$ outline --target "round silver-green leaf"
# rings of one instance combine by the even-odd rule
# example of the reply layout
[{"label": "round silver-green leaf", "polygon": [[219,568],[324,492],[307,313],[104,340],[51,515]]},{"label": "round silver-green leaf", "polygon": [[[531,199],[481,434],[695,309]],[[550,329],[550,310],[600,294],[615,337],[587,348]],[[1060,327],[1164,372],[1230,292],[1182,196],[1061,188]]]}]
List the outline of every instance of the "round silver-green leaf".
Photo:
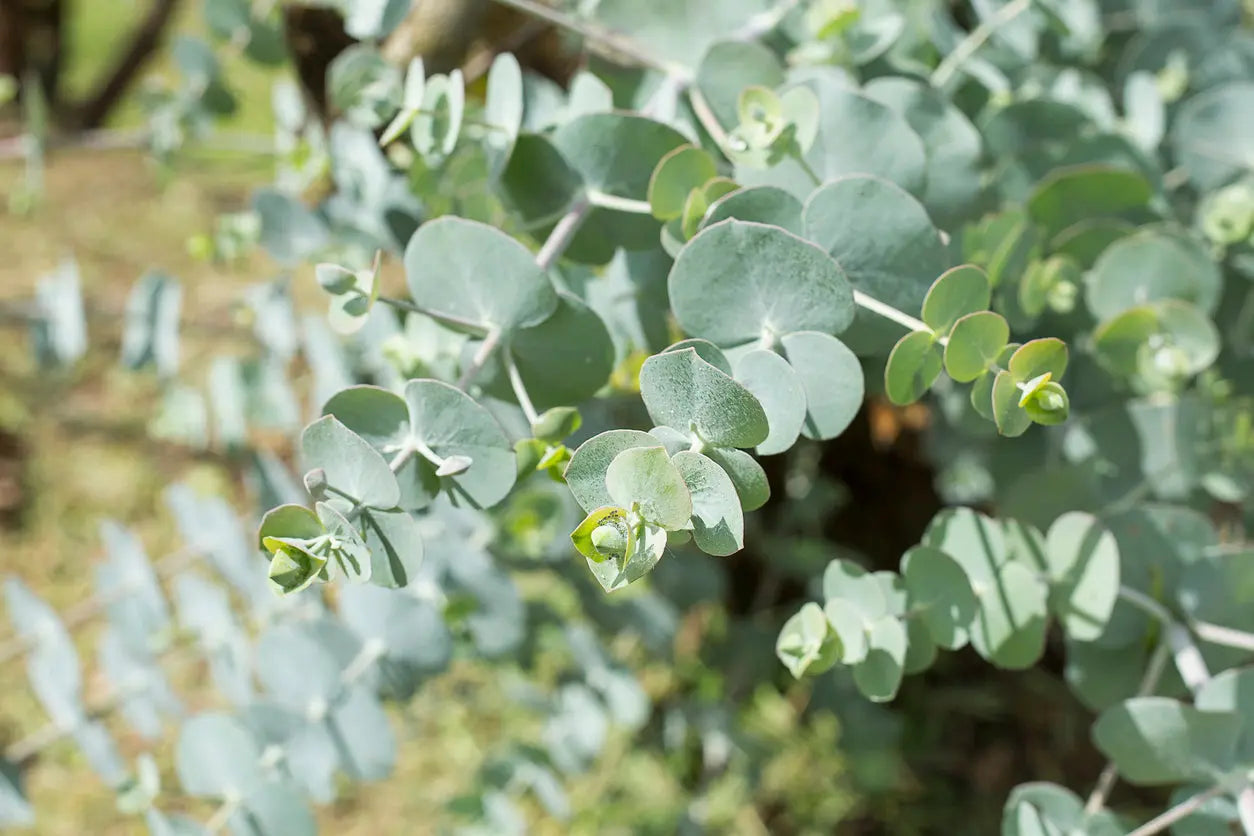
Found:
[{"label": "round silver-green leaf", "polygon": [[747,221],[727,220],[702,229],[682,250],[669,275],[668,285],[672,307],[681,327],[691,335],[704,338],[726,348],[771,336],[806,330],[832,334],[842,332],[854,318],[853,292],[840,265],[821,249],[781,228]]},{"label": "round silver-green leaf", "polygon": [[558,308],[558,297],[548,278],[537,266],[531,253],[520,243],[498,229],[478,222],[450,216],[445,216],[422,224],[406,246],[404,261],[408,286],[415,303],[436,312],[464,319],[509,333],[519,328],[540,324]]},{"label": "round silver-green leaf", "polygon": [[671,460],[682,476],[691,495],[693,536],[696,545],[707,554],[723,556],[732,554],[744,547],[744,524],[742,508],[734,484],[726,472],[709,458],[701,454],[686,450],[678,453]]}]

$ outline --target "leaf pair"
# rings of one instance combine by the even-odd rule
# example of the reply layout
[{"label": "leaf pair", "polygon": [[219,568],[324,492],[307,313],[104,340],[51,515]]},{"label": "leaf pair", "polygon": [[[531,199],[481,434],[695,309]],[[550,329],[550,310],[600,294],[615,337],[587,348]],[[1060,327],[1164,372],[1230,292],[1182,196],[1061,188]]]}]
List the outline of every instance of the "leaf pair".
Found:
[{"label": "leaf pair", "polygon": [[558,291],[527,248],[507,234],[489,225],[449,216],[424,223],[407,244],[404,260],[408,285],[414,302],[424,311],[453,328],[483,337],[495,334],[500,343],[495,357],[481,363],[484,389],[505,399],[514,394],[507,363],[512,363],[531,401],[539,409],[570,405],[588,399],[606,383],[613,369],[614,347],[603,319],[578,297]]},{"label": "leaf pair", "polygon": [[670,428],[661,426],[653,434],[619,429],[600,434],[581,445],[569,463],[564,477],[576,499],[589,515],[571,535],[577,550],[587,558],[593,571],[609,591],[642,577],[657,564],[668,541],[668,532],[691,532],[697,546],[711,555],[729,555],[743,547],[743,505],[764,502],[768,490],[764,474],[751,457],[733,448],[709,447],[704,453],[688,448],[688,443]]},{"label": "leaf pair", "polygon": [[885,367],[885,390],[892,402],[903,405],[918,400],[934,383],[943,368],[956,383],[972,383],[971,404],[979,414],[995,422],[1001,435],[1018,436],[1034,422],[1046,425],[1063,423],[1069,415],[1069,397],[1058,381],[1067,369],[1068,347],[1056,338],[1037,339],[1023,345],[1009,343],[1009,325],[1000,314],[987,310],[991,300],[991,286],[984,272],[974,265],[962,265],[941,275],[929,291],[922,306],[922,320],[932,330],[910,332],[895,345]]},{"label": "leaf pair", "polygon": [[348,335],[360,330],[368,318],[371,310],[378,297],[378,272],[381,255],[380,251],[371,269],[353,270],[331,263],[320,263],[315,266],[315,275],[318,283],[332,298],[327,318],[330,325],[337,333]]},{"label": "leaf pair", "polygon": [[820,107],[819,99],[809,87],[802,85],[791,86],[780,92],[754,84],[741,90],[737,103],[738,125],[729,132],[725,149],[731,159],[739,165],[757,168],[767,168],[786,158],[802,158],[810,149],[818,135]]},{"label": "leaf pair", "polygon": [[1075,513],[1058,518],[1046,538],[1027,525],[997,522],[969,509],[944,510],[931,521],[922,543],[903,555],[900,575],[890,572],[868,573],[850,560],[837,560],[830,563],[823,577],[824,612],[830,636],[826,637],[801,613],[781,633],[779,653],[795,676],[820,662],[852,665],[855,683],[872,700],[888,700],[894,696],[902,676],[928,667],[939,648],[958,649],[970,642],[981,656],[1002,667],[1016,669],[1033,665],[1042,653],[1049,612],[1060,618],[1069,637],[1086,642],[1100,637],[1112,617],[1120,583],[1120,555],[1113,536],[1090,515]]},{"label": "leaf pair", "polygon": [[302,591],[316,580],[329,581],[342,574],[353,582],[365,583],[371,579],[372,566],[370,553],[361,535],[346,515],[331,503],[318,502],[315,513],[299,505],[283,505],[271,510],[263,519],[258,535],[263,549],[272,555],[268,578],[276,594],[289,595]]},{"label": "leaf pair", "polygon": [[[801,434],[814,439],[831,439],[844,431],[861,405],[864,389],[861,367],[852,352],[831,334],[843,332],[855,316],[852,290],[839,264],[823,250],[778,226],[730,219],[705,228],[682,250],[667,278],[671,303],[682,329],[705,343],[707,359],[718,363],[758,400],[767,418],[767,434],[753,443],[733,446],[755,446],[760,454],[769,455],[787,451]],[[763,209],[780,196],[761,190],[743,190],[724,199],[729,203],[741,197]],[[735,364],[728,362],[720,349],[736,352]]]}]

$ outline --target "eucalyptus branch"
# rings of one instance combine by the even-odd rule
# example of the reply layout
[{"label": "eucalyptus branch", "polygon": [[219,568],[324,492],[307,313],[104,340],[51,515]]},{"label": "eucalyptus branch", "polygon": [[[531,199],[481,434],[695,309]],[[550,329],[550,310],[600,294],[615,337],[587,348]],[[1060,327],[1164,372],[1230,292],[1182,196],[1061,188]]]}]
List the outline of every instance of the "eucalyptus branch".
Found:
[{"label": "eucalyptus branch", "polygon": [[1166,811],[1145,824],[1130,832],[1127,836],[1151,836],[1163,832],[1173,825],[1195,812],[1209,801],[1225,793],[1225,788],[1220,784],[1198,793]]},{"label": "eucalyptus branch", "polygon": [[534,0],[493,0],[498,4],[503,5],[545,21],[582,37],[592,50],[609,59],[627,58],[638,64],[690,82],[693,74],[685,67],[655,56],[631,39],[605,29],[597,25]]},{"label": "eucalyptus branch", "polygon": [[395,453],[389,463],[389,468],[393,474],[398,473],[417,451],[416,445],[410,444],[406,444],[403,448]]},{"label": "eucalyptus branch", "polygon": [[1210,679],[1210,675],[1205,662],[1187,627],[1179,621],[1169,609],[1149,595],[1127,586],[1120,586],[1118,593],[1119,598],[1135,606],[1159,621],[1164,629],[1166,641],[1182,679],[1191,691],[1195,692]]},{"label": "eucalyptus branch", "polygon": [[486,337],[480,345],[470,364],[463,371],[456,385],[458,389],[465,391],[490,358],[500,344],[502,335],[499,329],[490,330]]},{"label": "eucalyptus branch", "polygon": [[240,801],[236,798],[229,798],[221,803],[204,826],[204,830],[209,834],[216,834],[222,831],[229,823],[230,819],[240,807]]},{"label": "eucalyptus branch", "polygon": [[727,155],[729,135],[719,121],[703,92],[695,85],[689,85],[688,90],[688,96],[689,102],[695,116],[717,146]]},{"label": "eucalyptus branch", "polygon": [[[1207,665],[1187,626],[1175,618],[1167,608],[1146,594],[1122,585],[1118,596],[1159,620],[1164,630],[1164,639],[1155,655],[1164,648],[1169,652],[1184,683],[1194,695],[1212,678]],[[1226,786],[1218,785],[1189,798],[1134,831],[1127,836],[1152,836],[1163,831],[1195,811],[1208,801],[1227,792]],[[1246,786],[1237,796],[1238,815],[1246,832],[1254,832],[1254,788]],[[1086,807],[1090,813],[1100,808],[1115,778],[1106,776],[1112,766],[1108,765]],[[1151,660],[1151,669],[1156,661]]]},{"label": "eucalyptus branch", "polygon": [[[912,331],[919,331],[932,332],[931,327],[921,320],[907,314],[892,306],[882,302],[856,289],[853,292],[854,301],[857,305],[869,311],[898,324]],[[948,337],[940,336],[936,342],[942,346],[948,344]]]},{"label": "eucalyptus branch", "polygon": [[536,265],[545,272],[551,269],[569,246],[578,230],[591,211],[592,205],[590,199],[584,198],[577,201],[557,223],[535,257]]},{"label": "eucalyptus branch", "polygon": [[1195,693],[1203,687],[1210,679],[1210,674],[1205,661],[1187,628],[1178,622],[1173,621],[1166,625],[1166,636],[1168,644],[1171,649],[1177,670],[1189,690]]},{"label": "eucalyptus branch", "polygon": [[981,48],[998,29],[1012,21],[1031,7],[1033,0],[1014,0],[999,9],[986,20],[969,33],[941,62],[932,73],[930,80],[933,87],[939,88],[945,86],[962,66]]},{"label": "eucalyptus branch", "polygon": [[[535,263],[542,270],[547,272],[558,260],[572,241],[579,228],[591,210],[592,204],[586,197],[578,200],[557,223],[535,257]],[[492,328],[487,334],[471,362],[463,371],[456,385],[460,390],[466,390],[501,344],[503,334],[499,328]]]},{"label": "eucalyptus branch", "polygon": [[373,639],[364,643],[358,652],[343,670],[340,677],[341,689],[352,685],[373,667],[375,663],[385,655],[386,647],[382,642]]},{"label": "eucalyptus branch", "polygon": [[648,215],[652,213],[652,206],[646,201],[621,197],[589,188],[585,193],[587,201],[593,206],[606,209],[631,213]]},{"label": "eucalyptus branch", "polygon": [[[1166,642],[1160,640],[1151,656],[1144,675],[1137,691],[1137,696],[1149,696],[1156,690],[1171,654],[1170,649]],[[1113,761],[1109,761],[1105,766],[1092,793],[1085,804],[1085,814],[1092,815],[1104,808],[1106,801],[1118,778],[1118,769]]]},{"label": "eucalyptus branch", "polygon": [[1148,595],[1131,587],[1124,585],[1119,588],[1118,593],[1119,598],[1136,607],[1164,624],[1174,623],[1175,619],[1171,612],[1163,605],[1155,599]]},{"label": "eucalyptus branch", "polygon": [[1209,643],[1254,652],[1254,634],[1248,632],[1200,621],[1191,621],[1189,627],[1198,638]]},{"label": "eucalyptus branch", "polygon": [[454,315],[431,310],[412,301],[393,297],[379,296],[376,301],[404,311],[415,313],[428,317],[442,324],[481,335],[487,335],[490,329],[481,323],[476,321]]},{"label": "eucalyptus branch", "polygon": [[[145,693],[152,687],[151,680],[136,684],[132,683],[120,686],[113,685],[100,698],[84,709],[77,722],[68,724],[52,721],[4,748],[2,757],[9,762],[23,767],[44,751],[70,736],[83,725],[103,719],[119,709],[127,700]],[[167,664],[173,659],[185,664],[198,658],[196,654],[188,652],[190,645],[184,641],[161,650]],[[183,652],[171,653],[175,650]]]},{"label": "eucalyptus branch", "polygon": [[[66,610],[62,620],[64,627],[71,631],[87,624],[99,616],[111,605],[127,599],[141,588],[142,581],[130,580],[114,586],[105,594],[93,595],[82,599]],[[203,556],[201,549],[185,547],[164,556],[153,565],[158,579],[172,577]],[[39,647],[39,637],[27,634],[17,634],[0,644],[0,665]]]},{"label": "eucalyptus branch", "polygon": [[1246,834],[1254,833],[1254,787],[1247,786],[1237,794],[1237,809],[1239,822]]},{"label": "eucalyptus branch", "polygon": [[503,358],[513,392],[529,422],[533,426],[537,423],[539,415],[527,391],[512,354],[507,348],[503,353]]}]

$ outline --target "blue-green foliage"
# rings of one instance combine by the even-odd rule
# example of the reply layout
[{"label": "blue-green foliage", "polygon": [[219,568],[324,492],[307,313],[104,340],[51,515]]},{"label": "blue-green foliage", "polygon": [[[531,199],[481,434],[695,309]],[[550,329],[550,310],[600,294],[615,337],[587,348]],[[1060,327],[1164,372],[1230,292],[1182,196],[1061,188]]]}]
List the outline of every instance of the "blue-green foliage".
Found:
[{"label": "blue-green foliage", "polygon": [[[204,555],[243,600],[260,637],[254,645],[217,584],[196,573],[176,579],[176,622],[208,655],[213,679],[236,712],[192,716],[179,730],[177,772],[185,793],[217,799],[228,825],[276,835],[312,829],[307,801],[332,801],[336,775],[379,781],[394,769],[398,742],[380,702],[407,699],[462,651],[490,659],[522,652],[538,622],[509,568],[578,564],[587,620],[614,630],[609,611],[670,636],[675,604],[652,593],[651,576],[667,565],[699,587],[703,554],[731,560],[748,543],[811,554],[814,544],[753,519],[772,489],[757,457],[787,456],[789,512],[802,519],[814,480],[807,444],[841,436],[869,396],[932,405],[928,441],[945,507],[893,570],[870,571],[854,553],[825,553],[812,598],[781,624],[775,651],[792,676],[842,676],[870,702],[891,702],[908,676],[967,646],[1000,669],[1034,667],[1055,635],[1066,645],[1068,686],[1097,713],[1092,740],[1124,780],[1207,794],[1206,821],[1254,820],[1247,665],[1254,646],[1249,550],[1199,513],[1214,501],[1245,512],[1254,464],[1248,351],[1254,240],[1252,43],[1234,3],[972,1],[977,30],[962,32],[945,2],[600,2],[590,22],[570,14],[568,26],[635,59],[640,69],[582,72],[567,94],[498,56],[480,102],[460,72],[428,76],[420,60],[397,67],[368,39],[332,64],[327,89],[341,120],[325,132],[305,121],[290,91],[277,90],[279,177],[201,247],[227,260],[255,245],[330,297],[329,325],[296,319],[282,282],[252,293],[257,353],[214,365],[208,399],[178,380],[178,283],[151,272],[131,294],[121,355],[129,368],[155,367],[170,397],[156,428],[190,441],[246,449],[253,428],[298,431],[304,488],[263,452],[257,458],[264,515],[249,538],[229,510],[177,488],[169,495],[189,554]],[[559,776],[589,769],[614,726],[636,731],[649,719],[649,697],[583,621],[548,609],[576,663],[558,689],[529,696],[547,714],[540,747],[505,747],[462,806],[486,833],[524,828],[508,794],[527,791],[555,818],[571,815]],[[184,712],[157,666],[175,626],[139,541],[111,524],[99,580],[111,627],[101,658],[129,722],[147,737]],[[159,833],[180,831],[82,705],[77,653],[54,613],[14,582],[7,594],[40,701]],[[153,147],[168,154],[236,105],[207,44],[182,40],[173,47],[183,86],[152,101]],[[1003,834],[1125,834],[1133,822],[1060,786],[1028,783],[1006,801]],[[73,364],[86,344],[77,275],[68,265],[41,286],[33,333],[41,362]],[[243,42],[264,61],[272,20],[226,0],[206,4],[214,36]],[[353,34],[380,38],[398,24],[408,3],[343,2]],[[315,399],[301,407],[286,374],[298,352],[313,372]],[[31,817],[7,768],[0,814],[14,823]],[[332,188],[314,207],[299,195],[326,165]],[[804,579],[815,562],[786,552],[778,572]],[[318,584],[339,580],[337,608],[323,604]],[[635,585],[617,610],[597,597]]]}]

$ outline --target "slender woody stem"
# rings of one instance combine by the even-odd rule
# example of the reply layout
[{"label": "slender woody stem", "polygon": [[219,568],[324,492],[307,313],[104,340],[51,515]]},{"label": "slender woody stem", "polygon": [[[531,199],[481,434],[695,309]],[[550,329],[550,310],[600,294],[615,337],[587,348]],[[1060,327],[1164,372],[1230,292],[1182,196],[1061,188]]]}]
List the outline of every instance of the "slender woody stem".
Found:
[{"label": "slender woody stem", "polygon": [[1254,652],[1254,633],[1247,632],[1205,622],[1193,621],[1189,625],[1194,634],[1203,641],[1215,644],[1247,651]]},{"label": "slender woody stem", "polygon": [[538,420],[538,413],[527,391],[511,352],[507,348],[503,356],[512,389],[520,405],[530,424],[534,426]]},{"label": "slender woody stem", "polygon": [[651,54],[634,40],[604,29],[593,23],[578,18],[535,0],[495,0],[498,4],[506,6],[543,20],[583,37],[593,49],[608,58],[628,58],[639,64],[690,82],[693,74],[687,67],[663,59]]},{"label": "slender woody stem", "polygon": [[[1152,694],[1157,687],[1166,666],[1166,662],[1171,655],[1170,649],[1165,641],[1159,641],[1152,655],[1137,692],[1138,697]],[[1092,793],[1085,804],[1085,814],[1092,815],[1104,808],[1107,798],[1118,778],[1118,769],[1114,762],[1110,761],[1105,766]]]},{"label": "slender woody stem", "polygon": [[540,269],[546,272],[554,266],[573,240],[575,235],[592,208],[592,204],[586,197],[576,201],[568,211],[557,223],[535,257],[535,262]]},{"label": "slender woody stem", "polygon": [[647,201],[621,197],[596,190],[590,189],[585,193],[589,203],[597,207],[636,214],[643,214],[648,215],[652,213],[652,207]]},{"label": "slender woody stem", "polygon": [[[853,292],[854,302],[863,308],[913,331],[933,332],[931,328],[923,321],[907,314],[862,292],[855,289]],[[948,340],[944,335],[936,340],[941,345],[946,345]]]},{"label": "slender woody stem", "polygon": [[1015,0],[1002,7],[968,34],[966,38],[956,46],[954,50],[945,57],[932,73],[930,80],[933,87],[940,88],[947,84],[957,72],[989,39],[998,29],[1012,21],[1030,8],[1033,0]]},{"label": "slender woody stem", "polygon": [[494,329],[489,332],[477,351],[470,364],[463,372],[456,385],[458,389],[466,390],[500,344],[501,338],[501,329]]},{"label": "slender woody stem", "polygon": [[1254,834],[1254,787],[1248,786],[1237,795],[1237,807],[1238,817],[1243,830],[1247,834]]},{"label": "slender woody stem", "polygon": [[231,798],[222,802],[204,826],[204,830],[210,834],[216,834],[222,831],[227,825],[230,819],[240,807],[240,801],[236,798]]},{"label": "slender woody stem", "polygon": [[[66,610],[62,623],[67,630],[73,630],[95,619],[110,605],[124,600],[136,592],[141,586],[141,582],[129,581],[117,585],[106,592],[82,599]],[[197,548],[185,547],[163,557],[154,564],[157,578],[170,577],[202,556],[203,552]],[[39,643],[38,636],[18,634],[0,644],[0,665],[35,649]]]},{"label": "slender woody stem", "polygon": [[728,148],[729,135],[719,121],[708,101],[700,89],[695,85],[688,87],[688,98],[694,114],[702,126],[726,156]]},{"label": "slender woody stem", "polygon": [[[1148,595],[1130,587],[1119,587],[1119,597],[1157,619],[1162,625],[1164,636],[1141,686],[1150,681],[1150,675],[1163,648],[1170,653],[1176,668],[1189,691],[1197,694],[1210,680],[1210,672],[1203,657],[1187,627],[1172,615],[1170,610]],[[1207,802],[1228,792],[1230,787],[1216,785],[1182,802],[1130,832],[1128,836],[1154,836],[1197,810]],[[1245,832],[1254,832],[1254,787],[1247,786],[1236,795],[1236,807]],[[1090,813],[1099,810],[1116,778],[1106,776],[1113,768],[1108,764],[1084,809]]]},{"label": "slender woody stem", "polygon": [[380,296],[377,301],[398,309],[423,315],[443,324],[483,335],[487,334],[489,329],[481,323],[468,319],[431,310],[417,304],[412,301],[392,297]]},{"label": "slender woody stem", "polygon": [[1221,785],[1216,785],[1191,797],[1166,811],[1140,827],[1130,832],[1127,836],[1151,836],[1165,831],[1175,823],[1187,817],[1198,810],[1209,801],[1223,794],[1226,789]]}]

